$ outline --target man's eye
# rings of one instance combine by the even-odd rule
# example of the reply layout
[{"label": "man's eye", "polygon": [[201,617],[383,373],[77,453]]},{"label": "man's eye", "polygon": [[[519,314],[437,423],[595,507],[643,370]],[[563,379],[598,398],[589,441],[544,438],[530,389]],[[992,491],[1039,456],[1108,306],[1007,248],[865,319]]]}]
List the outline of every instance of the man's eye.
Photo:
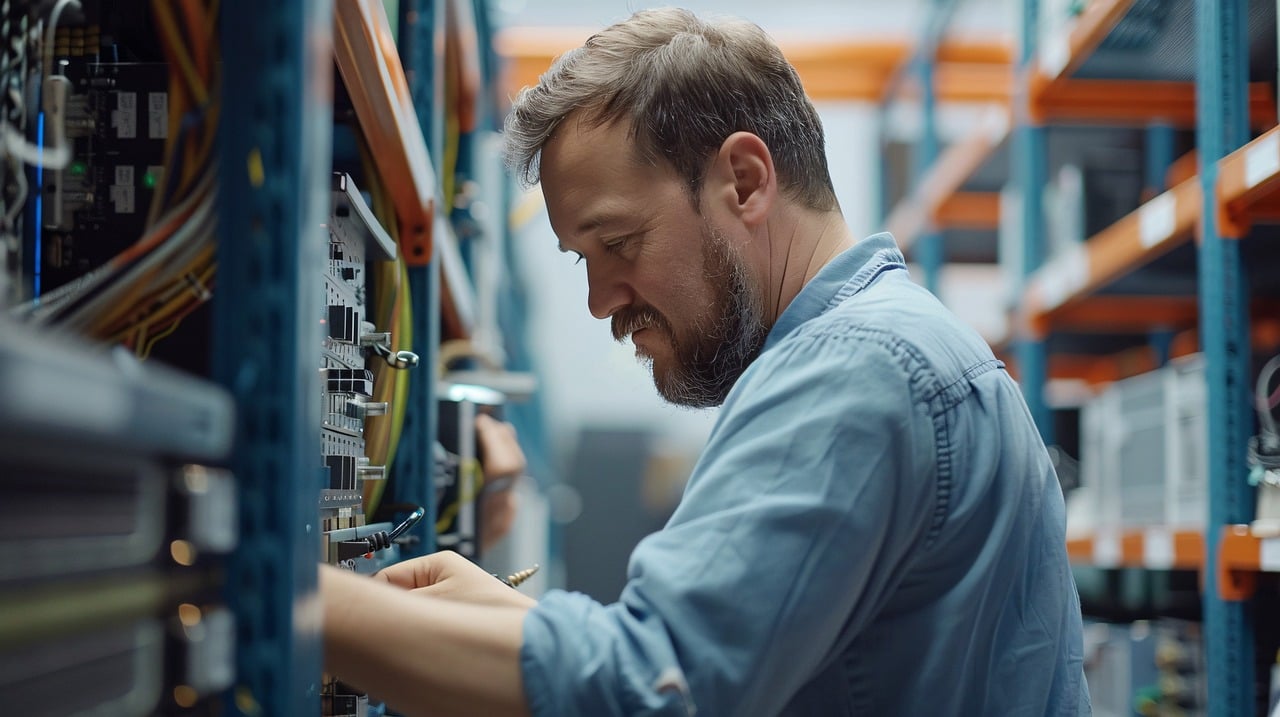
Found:
[{"label": "man's eye", "polygon": [[635,237],[635,235],[627,235],[608,241],[605,245],[606,250],[615,253],[624,249]]}]

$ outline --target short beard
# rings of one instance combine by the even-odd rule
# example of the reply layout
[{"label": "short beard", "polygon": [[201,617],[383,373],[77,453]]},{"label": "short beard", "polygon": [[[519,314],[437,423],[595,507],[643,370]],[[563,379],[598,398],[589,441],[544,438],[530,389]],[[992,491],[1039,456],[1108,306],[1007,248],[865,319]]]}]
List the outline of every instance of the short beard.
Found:
[{"label": "short beard", "polygon": [[612,325],[615,338],[621,342],[637,328],[650,327],[662,331],[672,342],[675,362],[668,370],[658,373],[651,359],[647,359],[659,394],[669,403],[690,408],[707,408],[721,405],[740,376],[760,353],[769,331],[759,293],[753,290],[748,268],[719,231],[705,223],[702,238],[705,277],[715,292],[710,321],[696,321],[686,335],[678,336],[669,321],[652,307],[625,310],[614,315]]}]

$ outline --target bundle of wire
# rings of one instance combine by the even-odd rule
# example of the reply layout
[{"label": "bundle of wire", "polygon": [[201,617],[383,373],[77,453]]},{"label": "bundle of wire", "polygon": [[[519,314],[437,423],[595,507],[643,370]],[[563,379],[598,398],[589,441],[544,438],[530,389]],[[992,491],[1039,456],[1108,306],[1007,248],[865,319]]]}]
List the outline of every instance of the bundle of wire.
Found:
[{"label": "bundle of wire", "polygon": [[[393,370],[378,361],[375,365],[375,401],[391,401],[391,415],[368,418],[365,429],[366,451],[372,464],[392,467],[403,426],[410,378],[408,372]],[[377,269],[374,292],[374,320],[378,327],[392,327],[392,351],[412,347],[412,309],[406,265],[401,256],[394,262],[385,262]],[[442,160],[441,185],[445,216],[451,216],[461,136],[461,124],[458,112],[456,79],[447,71],[445,86],[445,143]],[[364,186],[372,195],[374,214],[399,245],[399,233],[393,204],[379,174],[366,138],[357,131],[357,140],[365,176]],[[463,489],[459,493],[459,502],[474,501],[483,483],[483,475],[476,461],[462,471]],[[364,484],[364,507],[366,515],[372,515],[380,504],[387,481],[369,481]],[[455,504],[437,523],[437,529],[450,523],[460,507]],[[454,40],[446,52],[446,61],[451,67],[459,62]],[[435,380],[434,374],[416,376],[417,380]]]},{"label": "bundle of wire", "polygon": [[[390,414],[368,417],[365,426],[366,454],[373,465],[392,467],[404,422],[411,371],[394,369],[383,361],[375,361],[374,368],[374,402],[389,402],[391,409]],[[376,327],[391,331],[391,351],[410,350],[412,345],[412,308],[406,263],[400,255],[395,261],[380,262],[374,271],[373,303],[371,316]],[[364,136],[356,133],[365,178],[364,186],[371,196],[374,215],[387,230],[394,242],[399,246],[399,232],[392,201],[372,159],[372,153]],[[363,502],[365,514],[372,515],[380,504],[387,481],[366,481],[363,485]]]},{"label": "bundle of wire", "polygon": [[37,322],[60,326],[105,341],[124,344],[145,358],[159,340],[172,333],[183,319],[211,297],[216,271],[215,230],[216,167],[214,145],[220,108],[218,43],[216,38],[217,0],[153,0],[151,5],[165,56],[173,70],[169,82],[169,139],[165,148],[165,174],[151,202],[144,234],[138,241],[97,269],[40,298],[22,312]]}]

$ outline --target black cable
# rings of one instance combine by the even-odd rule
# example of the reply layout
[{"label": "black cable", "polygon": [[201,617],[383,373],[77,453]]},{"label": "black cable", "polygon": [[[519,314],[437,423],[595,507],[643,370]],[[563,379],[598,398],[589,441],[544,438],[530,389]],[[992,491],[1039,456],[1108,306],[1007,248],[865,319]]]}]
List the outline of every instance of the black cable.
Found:
[{"label": "black cable", "polygon": [[341,548],[347,548],[339,553],[350,557],[352,548],[355,552],[369,557],[371,553],[388,548],[402,535],[420,521],[425,515],[425,509],[417,506],[414,511],[401,523],[390,531],[378,531],[369,535],[340,543]]}]

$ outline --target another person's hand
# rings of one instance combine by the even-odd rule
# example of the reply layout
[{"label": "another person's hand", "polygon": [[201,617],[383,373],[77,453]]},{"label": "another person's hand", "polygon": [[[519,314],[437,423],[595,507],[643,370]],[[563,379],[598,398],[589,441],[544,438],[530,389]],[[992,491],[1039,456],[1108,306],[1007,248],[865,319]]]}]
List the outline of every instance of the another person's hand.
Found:
[{"label": "another person's hand", "polygon": [[536,603],[533,599],[510,587],[457,553],[450,551],[443,551],[392,565],[376,573],[373,578],[419,594],[475,604],[530,608]]},{"label": "another person's hand", "polygon": [[482,552],[487,551],[509,533],[514,523],[517,510],[516,494],[512,489],[515,483],[524,473],[527,466],[525,457],[517,441],[515,430],[511,424],[499,421],[485,414],[478,414],[476,420],[477,439],[485,478],[485,489],[482,493],[480,509],[481,513],[481,524],[480,546]]}]

